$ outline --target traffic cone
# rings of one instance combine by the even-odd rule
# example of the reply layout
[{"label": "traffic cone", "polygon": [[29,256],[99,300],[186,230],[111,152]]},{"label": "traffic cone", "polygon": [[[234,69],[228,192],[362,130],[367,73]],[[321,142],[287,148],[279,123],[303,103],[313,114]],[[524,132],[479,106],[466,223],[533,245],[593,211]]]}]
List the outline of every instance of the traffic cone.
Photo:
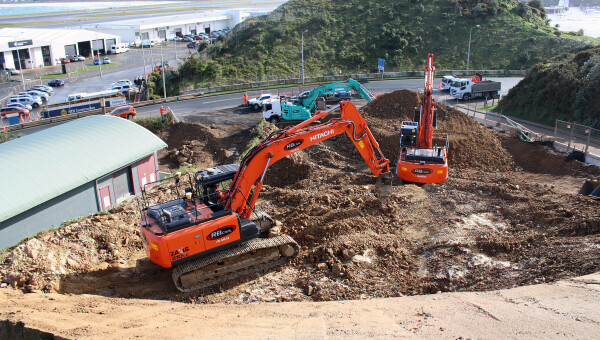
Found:
[{"label": "traffic cone", "polygon": [[23,114],[19,114],[19,119],[21,124],[23,124],[24,123]]},{"label": "traffic cone", "polygon": [[39,111],[37,111],[37,115],[36,120],[40,120]]},{"label": "traffic cone", "polygon": [[27,114],[28,118],[28,121],[31,122],[32,121],[30,113]]}]

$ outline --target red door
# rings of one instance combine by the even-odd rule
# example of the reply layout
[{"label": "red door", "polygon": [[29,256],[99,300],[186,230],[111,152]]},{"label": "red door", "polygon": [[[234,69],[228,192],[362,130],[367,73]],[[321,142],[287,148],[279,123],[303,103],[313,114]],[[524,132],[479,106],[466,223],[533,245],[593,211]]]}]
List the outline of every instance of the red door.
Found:
[{"label": "red door", "polygon": [[110,191],[110,187],[108,185],[99,189],[100,195],[101,203],[103,210],[109,210],[112,206]]},{"label": "red door", "polygon": [[156,173],[154,153],[144,159],[137,162],[137,166],[139,183],[140,186],[143,190],[145,184],[156,181]]}]

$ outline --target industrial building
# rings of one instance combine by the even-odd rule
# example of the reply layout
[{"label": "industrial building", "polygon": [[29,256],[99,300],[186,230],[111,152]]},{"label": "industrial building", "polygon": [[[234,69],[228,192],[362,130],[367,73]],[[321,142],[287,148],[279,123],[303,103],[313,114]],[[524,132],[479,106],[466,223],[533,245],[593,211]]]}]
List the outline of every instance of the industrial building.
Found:
[{"label": "industrial building", "polygon": [[115,44],[120,43],[120,38],[114,35],[94,32],[88,30],[78,29],[22,28],[1,28],[0,33],[0,67],[4,69],[12,68],[19,69],[29,69],[60,64],[60,59],[69,56],[81,55],[87,57],[98,52],[103,53]]},{"label": "industrial building", "polygon": [[33,235],[40,231],[61,225],[64,221],[106,210],[141,192],[143,186],[158,179],[157,151],[165,148],[166,144],[152,133],[132,121],[112,116],[92,116],[83,118],[0,144],[0,153],[2,160],[0,164],[0,231],[0,249],[16,244],[22,239]]},{"label": "industrial building", "polygon": [[145,40],[162,40],[184,35],[191,34],[209,33],[216,30],[221,30],[227,28],[232,28],[252,15],[264,14],[264,12],[258,13],[253,13],[242,10],[231,10],[229,11],[217,11],[197,12],[195,13],[141,18],[90,24],[80,26],[80,28],[119,36],[123,42],[136,43],[140,43]]}]

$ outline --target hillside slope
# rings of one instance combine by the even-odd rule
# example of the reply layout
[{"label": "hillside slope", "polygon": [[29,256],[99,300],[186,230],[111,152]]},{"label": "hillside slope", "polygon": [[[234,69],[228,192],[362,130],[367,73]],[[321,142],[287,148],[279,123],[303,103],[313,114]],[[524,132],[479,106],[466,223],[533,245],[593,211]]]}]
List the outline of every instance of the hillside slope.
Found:
[{"label": "hillside slope", "polygon": [[548,124],[553,126],[556,118],[569,121],[574,121],[600,129],[600,48],[597,47],[574,54],[554,58],[546,62],[537,64],[530,69],[524,79],[509,91],[508,95],[502,99],[498,108],[504,113],[529,119]]},{"label": "hillside slope", "polygon": [[209,61],[192,60],[185,64],[181,73],[184,78],[200,81],[213,81],[221,78],[236,79],[276,76],[299,76],[301,67],[301,33],[307,31],[304,35],[305,71],[307,75],[333,74],[345,71],[376,71],[378,57],[386,60],[386,70],[422,69],[427,53],[434,53],[437,69],[466,69],[467,49],[470,28],[480,24],[472,32],[470,69],[513,69],[526,68],[548,57],[590,46],[592,42],[576,39],[548,26],[543,9],[539,9],[540,1],[531,1],[532,6],[512,0],[430,0],[426,1],[366,0],[290,0],[269,15],[249,19],[208,49]]}]

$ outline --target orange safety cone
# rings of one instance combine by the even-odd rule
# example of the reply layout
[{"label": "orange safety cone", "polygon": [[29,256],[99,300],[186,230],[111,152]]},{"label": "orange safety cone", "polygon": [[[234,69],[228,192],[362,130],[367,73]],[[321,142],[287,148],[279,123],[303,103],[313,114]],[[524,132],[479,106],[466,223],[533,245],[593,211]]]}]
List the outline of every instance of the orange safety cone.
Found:
[{"label": "orange safety cone", "polygon": [[19,120],[22,125],[24,122],[23,114],[21,114],[23,113],[19,114]]},{"label": "orange safety cone", "polygon": [[32,121],[30,113],[27,113],[29,123],[30,122]]},{"label": "orange safety cone", "polygon": [[162,106],[160,108],[160,112],[161,116],[165,114],[166,113],[166,109]]},{"label": "orange safety cone", "polygon": [[37,111],[37,115],[36,120],[40,120],[39,111]]}]

